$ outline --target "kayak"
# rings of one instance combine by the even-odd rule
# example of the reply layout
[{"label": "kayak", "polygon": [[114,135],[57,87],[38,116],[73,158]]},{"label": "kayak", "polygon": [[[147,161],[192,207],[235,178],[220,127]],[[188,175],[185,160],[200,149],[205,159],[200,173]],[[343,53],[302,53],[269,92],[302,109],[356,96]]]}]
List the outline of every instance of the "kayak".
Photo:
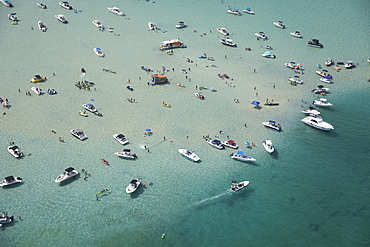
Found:
[{"label": "kayak", "polygon": [[103,194],[109,192],[109,189],[105,189],[99,192],[96,193],[98,194]]},{"label": "kayak", "polygon": [[109,162],[104,159],[100,159],[100,162],[101,160],[104,164],[109,165]]}]

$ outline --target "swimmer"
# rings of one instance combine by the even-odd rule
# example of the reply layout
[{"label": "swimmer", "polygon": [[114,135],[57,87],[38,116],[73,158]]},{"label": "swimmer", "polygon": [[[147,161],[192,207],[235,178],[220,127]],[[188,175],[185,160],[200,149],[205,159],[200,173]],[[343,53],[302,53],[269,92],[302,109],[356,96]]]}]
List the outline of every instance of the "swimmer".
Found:
[{"label": "swimmer", "polygon": [[64,139],[60,137],[59,136],[59,141],[62,142],[64,142]]}]

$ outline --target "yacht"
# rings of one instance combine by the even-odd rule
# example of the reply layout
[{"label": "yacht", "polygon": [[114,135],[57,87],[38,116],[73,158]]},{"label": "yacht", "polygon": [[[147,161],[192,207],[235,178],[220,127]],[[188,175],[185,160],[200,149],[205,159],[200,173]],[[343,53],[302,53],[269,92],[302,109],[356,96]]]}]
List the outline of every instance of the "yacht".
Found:
[{"label": "yacht", "polygon": [[230,35],[229,34],[226,29],[227,28],[217,28],[217,31],[223,35],[226,36]]},{"label": "yacht", "polygon": [[313,105],[321,107],[329,107],[333,105],[326,100],[328,99],[322,98],[318,99],[320,100],[315,100],[313,101]]},{"label": "yacht", "polygon": [[139,179],[132,179],[129,184],[126,188],[126,193],[131,193],[135,192],[140,185],[141,184],[141,180]]},{"label": "yacht", "polygon": [[277,21],[279,22],[274,22],[274,25],[277,27],[284,29],[286,28],[282,21]]},{"label": "yacht", "polygon": [[281,128],[280,124],[275,121],[270,120],[267,122],[262,122],[262,126],[263,125],[266,127],[279,131],[281,130]]},{"label": "yacht", "polygon": [[104,28],[104,25],[98,20],[93,20],[92,22],[96,27],[100,28]]},{"label": "yacht", "polygon": [[243,181],[238,183],[237,181],[233,180],[233,182],[231,186],[231,190],[234,191],[238,191],[249,185],[249,181]]},{"label": "yacht", "polygon": [[311,90],[311,92],[323,94],[323,93],[327,93],[329,90],[329,88],[326,88],[322,85],[318,85],[318,87],[314,89]]},{"label": "yacht", "polygon": [[334,60],[332,58],[328,58],[325,62],[326,67],[327,66],[330,66],[334,64]]},{"label": "yacht", "polygon": [[69,179],[78,175],[79,173],[80,172],[76,170],[72,167],[70,167],[66,169],[63,173],[58,176],[55,180],[56,183],[60,183]]},{"label": "yacht", "polygon": [[178,152],[185,157],[195,162],[199,161],[200,159],[200,157],[193,152],[190,151],[185,149],[178,149]]},{"label": "yacht", "polygon": [[114,139],[115,139],[121,144],[123,145],[128,143],[130,141],[122,134],[115,134],[113,135]]},{"label": "yacht", "polygon": [[320,111],[316,110],[314,107],[310,106],[309,109],[305,110],[303,110],[300,112],[307,114],[320,115]]},{"label": "yacht", "polygon": [[121,11],[120,11],[118,7],[111,7],[113,8],[107,7],[108,11],[110,11],[112,13],[116,14],[120,16],[124,16],[124,13]]},{"label": "yacht", "polygon": [[263,146],[268,153],[272,153],[276,150],[274,148],[271,140],[267,140],[263,141]]},{"label": "yacht", "polygon": [[232,43],[234,42],[230,39],[221,39],[220,42],[225,45],[233,47],[237,47],[237,44],[236,43]]},{"label": "yacht", "polygon": [[313,39],[309,41],[308,40],[307,45],[310,46],[318,48],[323,48],[323,46],[319,41],[318,39]]},{"label": "yacht", "polygon": [[206,139],[207,143],[216,148],[220,149],[224,149],[224,145],[220,142],[222,141],[216,140],[207,139],[207,141]]},{"label": "yacht", "polygon": [[315,115],[310,115],[310,116],[303,118],[304,119],[300,120],[306,124],[318,129],[323,130],[329,131],[330,130],[334,129],[332,125],[326,122],[322,119],[322,117]]},{"label": "yacht", "polygon": [[115,152],[116,155],[123,158],[134,159],[138,158],[136,157],[138,156],[134,153],[129,152],[132,150],[128,149],[123,149],[123,151],[121,152]]},{"label": "yacht", "polygon": [[178,29],[187,27],[187,24],[185,22],[181,21],[179,21],[178,25],[177,23],[175,27],[178,28]]},{"label": "yacht", "polygon": [[259,39],[265,40],[269,38],[263,33],[265,32],[257,32],[259,33],[255,33],[255,34],[258,38]]},{"label": "yacht", "polygon": [[64,1],[65,2],[59,2],[59,5],[64,8],[70,10],[74,8],[71,6],[71,4],[70,6],[68,2]]},{"label": "yacht", "polygon": [[100,57],[105,57],[105,55],[101,50],[101,48],[94,48],[93,50],[97,56],[98,55]]},{"label": "yacht", "polygon": [[249,14],[254,14],[256,13],[249,8],[247,8],[242,11]]},{"label": "yacht", "polygon": [[46,5],[41,3],[37,3],[38,6],[43,9],[46,9],[48,7]]},{"label": "yacht", "polygon": [[12,14],[8,14],[8,18],[13,21],[19,21],[18,17],[16,17],[16,13],[10,13]]},{"label": "yacht", "polygon": [[234,15],[241,15],[240,11],[237,9],[229,9],[227,12]]},{"label": "yacht", "polygon": [[296,32],[290,32],[291,35],[298,38],[302,38],[302,36],[299,31],[294,31]]},{"label": "yacht", "polygon": [[150,30],[157,30],[157,28],[156,23],[152,22],[148,22],[149,31]]},{"label": "yacht", "polygon": [[9,176],[4,179],[6,180],[1,181],[0,184],[1,187],[10,185],[18,183],[22,183],[23,182],[22,178],[18,177]]},{"label": "yacht", "polygon": [[81,129],[74,129],[70,130],[70,133],[77,138],[81,140],[81,141],[86,139],[88,138],[85,134]]},{"label": "yacht", "polygon": [[64,15],[60,14],[56,15],[55,14],[55,18],[61,22],[65,24],[69,22],[68,21],[65,17]]},{"label": "yacht", "polygon": [[38,21],[38,26],[41,31],[45,32],[47,29],[45,25],[44,25],[42,21]]},{"label": "yacht", "polygon": [[230,156],[231,158],[246,162],[252,162],[256,161],[256,159],[252,157],[245,155],[245,152],[241,151],[236,152],[238,153],[232,153]]},{"label": "yacht", "polygon": [[162,45],[160,45],[160,50],[163,50],[177,48],[186,48],[187,46],[182,42],[178,39],[175,39],[171,40],[167,40],[162,42]]},{"label": "yacht", "polygon": [[353,61],[346,61],[348,62],[344,64],[344,67],[348,69],[355,67],[355,65]]},{"label": "yacht", "polygon": [[238,145],[234,142],[236,141],[230,140],[226,141],[222,141],[221,144],[227,147],[234,148],[232,149],[237,149],[238,147]]}]

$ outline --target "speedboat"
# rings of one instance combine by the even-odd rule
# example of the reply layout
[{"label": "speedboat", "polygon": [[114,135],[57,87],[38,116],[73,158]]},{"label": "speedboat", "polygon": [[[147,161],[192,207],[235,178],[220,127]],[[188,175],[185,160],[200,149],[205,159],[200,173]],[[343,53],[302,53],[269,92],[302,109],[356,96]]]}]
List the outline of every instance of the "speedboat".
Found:
[{"label": "speedboat", "polygon": [[16,17],[16,13],[10,13],[12,14],[8,14],[8,18],[13,21],[18,21],[20,20]]},{"label": "speedboat", "polygon": [[23,156],[23,152],[21,152],[18,146],[12,145],[14,146],[8,146],[7,150],[16,158],[21,158],[19,157]]},{"label": "speedboat", "polygon": [[268,45],[267,45],[263,47],[269,50],[273,50],[273,47],[272,47]]},{"label": "speedboat", "polygon": [[269,38],[263,33],[265,32],[259,32],[254,34],[260,39],[265,40]]},{"label": "speedboat", "polygon": [[13,7],[12,3],[8,0],[0,0],[6,7]]},{"label": "speedboat", "polygon": [[60,183],[73,177],[77,176],[79,173],[80,172],[76,170],[72,167],[70,167],[66,169],[63,173],[58,176],[55,180],[56,183]]},{"label": "speedboat", "polygon": [[48,89],[47,92],[49,95],[57,94],[57,91],[54,89]]},{"label": "speedboat", "polygon": [[275,59],[276,57],[276,55],[273,55],[269,52],[271,51],[267,51],[263,54],[262,55],[263,57],[268,58]]},{"label": "speedboat", "polygon": [[231,158],[242,161],[247,162],[252,162],[256,161],[256,159],[252,157],[245,155],[245,152],[241,151],[236,152],[238,153],[232,153],[230,156]]},{"label": "speedboat", "polygon": [[290,32],[291,35],[298,38],[302,38],[302,36],[299,31],[294,31],[296,32]]},{"label": "speedboat", "polygon": [[280,124],[275,121],[270,120],[267,122],[262,122],[262,126],[263,125],[266,127],[279,131],[281,130],[281,128]]},{"label": "speedboat", "polygon": [[5,178],[6,179],[1,182],[0,181],[0,185],[1,187],[10,185],[18,183],[22,183],[23,182],[22,178],[18,177],[9,176]]},{"label": "speedboat", "polygon": [[134,159],[138,158],[136,157],[138,156],[134,153],[129,152],[132,150],[128,149],[123,149],[123,151],[121,152],[115,152],[116,155],[123,158]]},{"label": "speedboat", "polygon": [[97,56],[98,55],[100,57],[105,57],[105,55],[101,50],[101,48],[94,48],[93,50]]},{"label": "speedboat", "polygon": [[56,15],[55,14],[56,19],[57,19],[61,22],[65,24],[69,22],[68,21],[65,17],[64,15],[60,14]]},{"label": "speedboat", "polygon": [[93,20],[92,22],[96,27],[100,28],[104,28],[104,25],[98,20]]},{"label": "speedboat", "polygon": [[234,15],[241,15],[240,11],[237,9],[229,9],[227,12]]},{"label": "speedboat", "polygon": [[331,79],[325,78],[320,78],[320,82],[321,81],[325,83],[329,83],[327,84],[333,83],[329,80]]},{"label": "speedboat", "polygon": [[36,83],[36,82],[40,82],[46,80],[46,77],[43,77],[39,75],[35,75],[35,77],[31,79],[31,82]]},{"label": "speedboat", "polygon": [[39,87],[37,86],[35,86],[30,89],[35,92],[37,95],[41,95],[44,94],[43,90]]},{"label": "speedboat", "polygon": [[216,140],[207,139],[207,141],[206,139],[207,143],[214,147],[218,149],[224,149],[224,146],[221,142],[221,141],[214,139]]},{"label": "speedboat", "polygon": [[87,110],[93,113],[98,112],[98,111],[93,104],[83,104],[82,106]]},{"label": "speedboat", "polygon": [[321,93],[327,93],[329,90],[329,88],[324,88],[324,86],[322,85],[318,85],[318,87],[314,89],[311,90],[311,92],[323,94]]},{"label": "speedboat", "polygon": [[272,141],[270,140],[266,140],[262,142],[263,146],[268,153],[271,153],[275,151],[274,146],[273,148]]},{"label": "speedboat", "polygon": [[332,58],[328,58],[325,62],[326,67],[327,66],[332,66],[330,65],[334,64],[334,60]]},{"label": "speedboat", "polygon": [[309,41],[308,40],[307,45],[310,46],[318,48],[323,48],[323,46],[319,41],[318,39],[313,39]]},{"label": "speedboat", "polygon": [[126,188],[126,193],[131,193],[135,192],[140,185],[141,184],[141,180],[139,179],[132,179],[129,184]]},{"label": "speedboat", "polygon": [[230,35],[229,34],[226,29],[227,28],[217,28],[217,31],[223,35],[228,36],[226,35]]},{"label": "speedboat", "polygon": [[69,10],[73,9],[71,5],[69,5],[69,3],[65,1],[63,2],[59,2],[59,5],[64,8]]},{"label": "speedboat", "polygon": [[284,29],[286,28],[282,21],[277,21],[279,22],[274,22],[274,25],[277,27]]},{"label": "speedboat", "polygon": [[152,30],[157,30],[157,28],[156,23],[152,22],[149,22],[148,25],[149,29]]},{"label": "speedboat", "polygon": [[172,40],[167,40],[162,42],[162,44],[159,49],[162,50],[177,48],[186,48],[187,46],[182,42],[178,39],[174,39]]},{"label": "speedboat", "polygon": [[199,92],[200,93],[195,93],[195,96],[200,99],[203,100],[206,98]]},{"label": "speedboat", "polygon": [[239,183],[234,180],[233,181],[233,182],[231,186],[231,190],[233,191],[237,191],[243,189],[243,188],[248,186],[249,185],[249,181],[245,181],[239,182]]},{"label": "speedboat", "polygon": [[234,142],[236,141],[230,140],[226,141],[222,141],[221,144],[227,147],[234,148],[232,149],[237,149],[238,147],[238,145]]},{"label": "speedboat", "polygon": [[37,3],[38,6],[43,9],[46,9],[48,7],[46,5],[41,3]]},{"label": "speedboat", "polygon": [[314,107],[310,106],[309,109],[305,110],[303,110],[300,112],[307,114],[320,115],[320,111],[316,110]]},{"label": "speedboat", "polygon": [[295,62],[291,62],[289,63],[285,63],[285,67],[286,66],[292,69],[300,69],[300,68]]},{"label": "speedboat", "polygon": [[1,216],[0,217],[0,225],[5,223],[9,223],[13,221],[14,220],[14,216],[12,215],[8,215],[7,212],[2,212]]},{"label": "speedboat", "polygon": [[254,14],[256,13],[249,8],[247,8],[242,11],[249,14]]},{"label": "speedboat", "polygon": [[43,23],[42,21],[38,21],[38,26],[41,31],[45,32],[47,28],[46,27]]},{"label": "speedboat", "polygon": [[116,14],[120,16],[124,16],[124,13],[121,11],[120,11],[118,7],[111,7],[113,8],[107,7],[108,10],[112,13]]},{"label": "speedboat", "polygon": [[79,111],[79,115],[84,117],[88,117],[88,113],[87,115],[86,111]]},{"label": "speedboat", "polygon": [[346,61],[348,62],[344,64],[344,67],[348,69],[355,67],[355,65],[353,61]]},{"label": "speedboat", "polygon": [[326,101],[328,100],[324,98],[320,98],[319,100],[315,100],[313,101],[313,105],[321,107],[328,107],[332,106],[332,104]]},{"label": "speedboat", "polygon": [[185,22],[181,21],[179,21],[178,25],[177,23],[175,27],[179,29],[179,28],[183,28],[187,27],[187,24]]},{"label": "speedboat", "polygon": [[237,47],[237,44],[235,43],[230,39],[221,39],[220,42],[225,45],[233,47]]},{"label": "speedboat", "polygon": [[195,162],[199,161],[200,159],[200,157],[193,152],[190,151],[185,149],[178,149],[178,152],[184,156],[185,157]]},{"label": "speedboat", "polygon": [[316,72],[318,75],[328,79],[332,79],[332,77],[329,73],[325,73],[328,71],[324,70],[322,71],[316,71]]},{"label": "speedboat", "polygon": [[166,103],[162,102],[161,106],[162,104],[162,106],[171,108],[171,105]]},{"label": "speedboat", "polygon": [[113,135],[114,139],[116,139],[120,144],[124,144],[123,145],[128,143],[130,141],[122,134],[115,134]]},{"label": "speedboat", "polygon": [[306,124],[318,129],[323,130],[329,131],[330,130],[334,129],[332,125],[326,122],[320,117],[316,115],[313,115],[306,117],[301,120],[303,122]]},{"label": "speedboat", "polygon": [[74,129],[70,130],[70,133],[77,138],[81,140],[81,141],[86,139],[88,138],[85,134],[81,129]]}]

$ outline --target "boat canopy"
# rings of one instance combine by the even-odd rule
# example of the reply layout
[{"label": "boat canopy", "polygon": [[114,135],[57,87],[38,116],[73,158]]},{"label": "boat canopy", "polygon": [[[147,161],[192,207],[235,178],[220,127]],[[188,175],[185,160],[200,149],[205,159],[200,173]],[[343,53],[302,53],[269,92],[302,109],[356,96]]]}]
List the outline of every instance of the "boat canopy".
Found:
[{"label": "boat canopy", "polygon": [[130,152],[132,150],[128,149],[123,149],[124,152]]},{"label": "boat canopy", "polygon": [[8,182],[14,181],[16,179],[12,176],[9,176],[4,179]]},{"label": "boat canopy", "polygon": [[217,144],[221,144],[221,141],[217,140],[213,140],[212,143]]},{"label": "boat canopy", "polygon": [[230,144],[234,144],[235,142],[232,140],[228,140],[229,145]]},{"label": "boat canopy", "polygon": [[246,154],[245,153],[244,151],[238,151],[237,154],[242,155]]},{"label": "boat canopy", "polygon": [[270,120],[268,121],[271,123],[276,123],[276,121]]},{"label": "boat canopy", "polygon": [[118,138],[124,138],[126,137],[122,134],[117,135]]},{"label": "boat canopy", "polygon": [[72,167],[67,168],[65,171],[68,172],[73,172],[71,171],[76,170]]}]

